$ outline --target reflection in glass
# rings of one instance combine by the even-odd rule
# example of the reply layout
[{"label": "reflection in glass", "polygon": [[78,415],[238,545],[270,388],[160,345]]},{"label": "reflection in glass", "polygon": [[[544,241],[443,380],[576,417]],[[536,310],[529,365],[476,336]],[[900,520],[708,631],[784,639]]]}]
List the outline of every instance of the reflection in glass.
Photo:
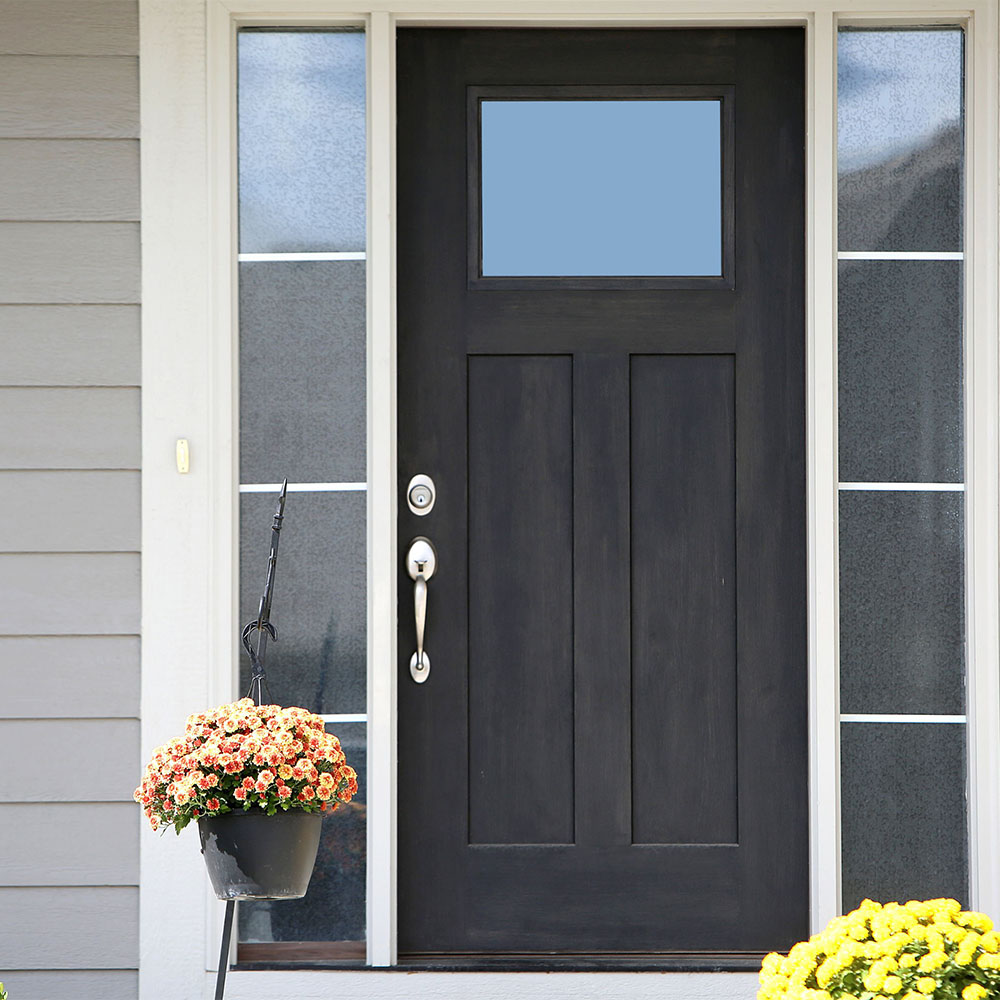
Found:
[{"label": "reflection in glass", "polygon": [[838,116],[839,246],[841,250],[956,251],[961,249],[963,125],[963,32],[958,28],[841,30],[838,37]]},{"label": "reflection in glass", "polygon": [[365,249],[365,166],[366,162],[365,37],[361,30],[273,31],[241,30],[238,36],[239,215],[241,252],[360,251]]},{"label": "reflection in glass", "polygon": [[840,605],[841,711],[847,713],[964,714],[965,634],[964,585],[964,494],[960,492],[847,490],[840,493]]},{"label": "reflection in glass", "polygon": [[301,899],[269,902],[242,902],[239,908],[239,940],[244,943],[279,941],[346,941],[365,942],[365,872],[367,780],[366,725],[362,723],[330,723],[326,728],[340,739],[347,761],[358,773],[359,791],[350,803],[339,806],[335,812],[324,817],[317,863],[306,896]]},{"label": "reflection in glass", "polygon": [[839,262],[838,316],[839,330],[839,444],[840,480],[847,482],[963,482],[962,261],[909,260],[843,260]]},{"label": "reflection in glass", "polygon": [[843,910],[850,910],[867,897],[886,902],[947,897],[967,901],[969,888],[966,830],[965,726],[958,724],[878,723],[844,723],[841,727],[842,784]]},{"label": "reflection in glass", "polygon": [[[267,683],[273,700],[284,705],[297,705],[322,714],[364,713],[366,709],[366,493],[360,492],[292,493],[288,494],[282,530],[271,617],[278,639],[267,647]],[[275,494],[251,493],[241,494],[240,624],[255,617],[266,573]],[[240,693],[246,692],[249,682],[249,665],[245,656],[241,656]]]},{"label": "reflection in glass", "polygon": [[721,276],[721,102],[717,100],[483,100],[481,106],[482,275],[487,276]]},{"label": "reflection in glass", "polygon": [[240,264],[240,482],[279,482],[287,476],[290,482],[364,482],[366,478],[365,436],[366,432],[366,295],[364,262],[339,261],[331,262],[245,262]]}]

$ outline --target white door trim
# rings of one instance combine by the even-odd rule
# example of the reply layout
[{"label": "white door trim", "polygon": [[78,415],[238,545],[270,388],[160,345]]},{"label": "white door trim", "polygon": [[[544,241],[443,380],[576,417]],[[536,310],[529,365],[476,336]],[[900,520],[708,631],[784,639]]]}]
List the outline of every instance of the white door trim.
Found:
[{"label": "white door trim", "polygon": [[966,56],[966,153],[969,193],[965,210],[965,297],[966,521],[968,684],[967,688],[971,905],[993,914],[1000,914],[1000,859],[995,848],[996,831],[1000,828],[1000,619],[1000,539],[997,532],[1000,507],[1000,471],[998,405],[1000,397],[1000,369],[998,365],[998,121],[998,12],[996,3],[977,4],[968,22]]},{"label": "white door trim", "polygon": [[838,526],[836,262],[836,18],[832,10],[815,11],[807,35],[807,337],[806,366],[809,700],[810,794],[810,910],[812,930],[817,930],[840,910],[840,788]]},{"label": "white door trim", "polygon": [[[141,32],[143,224],[143,754],[172,734],[187,713],[234,696],[237,673],[236,542],[238,500],[236,398],[233,38],[237,24],[365,24],[368,34],[368,375],[369,729],[368,936],[370,965],[387,966],[395,962],[395,571],[395,237],[394,37],[396,24],[655,25],[803,24],[807,32],[807,302],[807,387],[810,733],[811,918],[816,929],[837,911],[839,858],[837,615],[835,42],[838,20],[968,23],[968,131],[970,192],[967,226],[967,364],[970,695],[969,699],[973,904],[1000,914],[1000,861],[989,847],[1000,822],[1000,676],[998,672],[998,539],[997,184],[997,14],[993,0],[976,0],[960,8],[934,0],[817,0],[810,5],[781,0],[424,0],[366,3],[341,0],[139,0]],[[210,894],[193,835],[161,840],[145,830],[141,841],[140,996],[211,996],[222,906]],[[445,995],[461,978],[449,974],[301,973],[232,973],[229,996],[318,995],[330,990],[328,975],[357,996]],[[692,996],[752,996],[752,976],[623,976],[620,995]],[[532,988],[531,974],[483,974],[471,988],[485,996],[516,975],[519,990]],[[178,476],[172,457],[178,436],[191,441],[192,472]],[[620,973],[581,978],[574,995],[586,996],[589,981],[607,984]],[[570,973],[546,981],[570,984]]]}]

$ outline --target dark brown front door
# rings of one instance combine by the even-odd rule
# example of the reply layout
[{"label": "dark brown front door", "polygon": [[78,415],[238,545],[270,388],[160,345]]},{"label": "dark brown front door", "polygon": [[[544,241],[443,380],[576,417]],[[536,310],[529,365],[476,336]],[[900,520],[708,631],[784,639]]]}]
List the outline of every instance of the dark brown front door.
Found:
[{"label": "dark brown front door", "polygon": [[[804,189],[803,32],[780,30],[400,30],[398,40],[399,482],[429,474],[438,490],[432,512],[417,517],[400,497],[400,558],[416,535],[431,538],[439,558],[429,589],[426,643],[432,669],[426,683],[415,684],[408,669],[415,642],[413,584],[401,567],[398,780],[399,947],[402,955],[441,955],[711,955],[733,968],[741,957],[788,946],[808,930],[804,408]],[[633,122],[696,122],[662,144],[662,165],[625,155],[609,177],[593,129],[609,121],[608,145],[648,139],[617,129],[615,108]],[[565,153],[565,182],[525,211],[534,175]],[[557,233],[543,232],[549,207],[581,181],[580,205]],[[621,258],[607,250],[618,222],[646,235],[621,242]],[[648,190],[649,219],[634,200]],[[546,120],[567,131],[556,145]],[[576,141],[593,152],[572,161]]]}]

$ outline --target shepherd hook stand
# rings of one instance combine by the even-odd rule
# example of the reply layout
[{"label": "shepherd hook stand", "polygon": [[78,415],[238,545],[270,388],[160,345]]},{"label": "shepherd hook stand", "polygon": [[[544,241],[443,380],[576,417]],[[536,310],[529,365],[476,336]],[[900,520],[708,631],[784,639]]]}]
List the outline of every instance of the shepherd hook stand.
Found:
[{"label": "shepherd hook stand", "polygon": [[[247,697],[252,697],[257,705],[262,704],[264,689],[271,695],[267,685],[264,664],[268,637],[276,641],[276,631],[270,620],[271,605],[280,532],[283,518],[287,489],[287,478],[283,481],[271,527],[271,543],[264,591],[260,602],[257,617],[246,625],[242,633],[242,643],[248,654],[251,665],[251,679]],[[235,900],[226,900],[226,907],[215,994],[215,1000],[223,1000],[228,969],[235,910]],[[256,632],[256,649],[251,638]]]}]

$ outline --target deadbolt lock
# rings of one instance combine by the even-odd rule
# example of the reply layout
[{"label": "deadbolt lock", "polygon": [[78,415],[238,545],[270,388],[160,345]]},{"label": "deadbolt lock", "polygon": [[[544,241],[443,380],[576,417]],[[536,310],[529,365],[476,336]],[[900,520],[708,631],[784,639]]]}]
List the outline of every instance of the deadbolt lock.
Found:
[{"label": "deadbolt lock", "polygon": [[407,488],[407,502],[410,510],[414,515],[423,516],[429,513],[433,507],[436,497],[436,490],[432,479],[425,475],[416,475],[411,480]]}]

